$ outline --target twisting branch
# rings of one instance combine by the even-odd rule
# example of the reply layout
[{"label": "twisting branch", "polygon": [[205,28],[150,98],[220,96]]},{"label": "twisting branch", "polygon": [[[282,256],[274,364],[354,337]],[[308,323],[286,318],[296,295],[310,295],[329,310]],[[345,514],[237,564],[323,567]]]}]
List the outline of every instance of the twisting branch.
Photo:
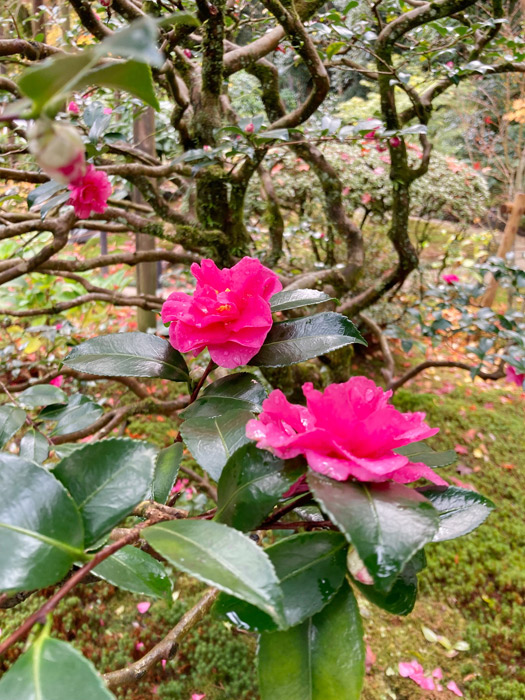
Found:
[{"label": "twisting branch", "polygon": [[[473,366],[466,363],[453,361],[428,360],[421,363],[405,373],[402,377],[389,383],[388,388],[395,391],[426,369],[434,367],[457,368],[472,372]],[[505,377],[504,364],[503,361],[494,372],[488,372],[480,371],[476,374],[483,380],[497,380]]]},{"label": "twisting branch", "polygon": [[131,684],[141,679],[152,666],[164,659],[169,660],[177,653],[178,645],[191,629],[197,625],[209,611],[216,599],[219,592],[212,588],[207,591],[195,606],[185,614],[168,634],[146,654],[139,660],[121,669],[104,674],[103,678],[110,689]]}]

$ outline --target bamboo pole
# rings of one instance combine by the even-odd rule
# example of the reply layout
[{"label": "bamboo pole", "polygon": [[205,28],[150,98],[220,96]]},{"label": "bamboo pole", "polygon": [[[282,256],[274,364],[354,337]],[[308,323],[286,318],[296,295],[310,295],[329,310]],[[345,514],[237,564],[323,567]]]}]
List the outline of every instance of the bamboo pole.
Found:
[{"label": "bamboo pole", "polygon": [[[519,227],[521,217],[525,212],[525,192],[517,192],[513,202],[511,211],[504,230],[503,236],[497,251],[497,256],[504,259],[509,252],[513,249],[517,232]],[[481,301],[482,306],[487,307],[492,307],[498,288],[498,283],[492,275]]]}]

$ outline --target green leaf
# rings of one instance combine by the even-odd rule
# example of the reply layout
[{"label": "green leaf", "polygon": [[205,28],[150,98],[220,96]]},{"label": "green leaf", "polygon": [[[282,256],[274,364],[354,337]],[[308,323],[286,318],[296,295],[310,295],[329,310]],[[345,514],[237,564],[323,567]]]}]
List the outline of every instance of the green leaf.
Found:
[{"label": "green leaf", "polygon": [[162,450],[158,454],[156,460],[153,480],[151,490],[152,500],[164,504],[168,499],[178,474],[181,458],[182,460],[183,446],[181,442],[177,442]]},{"label": "green leaf", "polygon": [[26,412],[17,407],[9,405],[2,405],[0,408],[0,447],[3,447],[20,428],[24,425],[26,417]]},{"label": "green leaf", "polygon": [[78,431],[90,426],[102,415],[103,411],[102,407],[95,403],[87,396],[81,394],[77,394],[71,397],[67,405],[58,404],[53,404],[42,409],[38,416],[40,420],[58,421],[52,432],[53,435],[63,435]]},{"label": "green leaf", "polygon": [[27,197],[28,208],[41,204],[58,192],[64,188],[63,184],[55,182],[53,179],[31,190]]},{"label": "green leaf", "polygon": [[438,513],[429,502],[415,490],[393,482],[376,483],[338,482],[313,472],[308,475],[308,482],[317,501],[356,549],[364,565],[380,591],[387,593],[407,563],[424,545],[432,540],[438,528]]},{"label": "green leaf", "polygon": [[319,613],[300,625],[283,632],[266,632],[261,635],[258,652],[258,662],[261,700],[359,700],[364,674],[364,650],[362,624],[355,598],[349,586],[344,586],[334,599]]},{"label": "green leaf", "polygon": [[73,88],[76,83],[76,77],[91,63],[95,60],[92,51],[86,50],[76,54],[69,54],[52,57],[24,71],[18,81],[18,85],[22,93],[26,95],[32,99],[37,110],[41,109],[43,105],[51,99],[71,82]]},{"label": "green leaf", "polygon": [[162,67],[165,59],[162,53],[157,47],[158,30],[155,22],[149,16],[144,16],[118,32],[105,39],[96,47],[96,51],[99,56],[110,54],[114,56],[129,58],[158,68]]},{"label": "green leaf", "polygon": [[311,289],[297,289],[299,290],[282,291],[273,295],[270,300],[270,307],[272,312],[282,311],[321,303],[334,299],[323,292]]},{"label": "green leaf", "polygon": [[253,418],[253,414],[246,410],[233,409],[213,418],[191,418],[183,422],[180,430],[185,442],[193,457],[199,464],[214,480],[218,480],[227,461],[237,449],[248,442],[245,428],[247,421]]},{"label": "green leaf", "polygon": [[156,20],[159,27],[167,28],[173,26],[191,26],[198,27],[200,26],[200,22],[196,16],[188,12],[183,12],[179,11],[170,15],[162,17]]},{"label": "green leaf", "polygon": [[223,377],[209,385],[202,393],[200,398],[187,408],[180,414],[186,419],[196,417],[214,417],[233,409],[243,409],[255,412],[262,411],[262,402],[267,398],[267,393],[261,384],[254,377],[252,373],[242,372]]},{"label": "green leaf", "polygon": [[268,451],[259,449],[251,442],[236,450],[225,465],[218,482],[218,499],[215,519],[239,530],[248,531],[256,528],[277,503],[282,495],[304,472],[304,467],[298,467],[296,463],[291,462],[287,463],[275,457]]},{"label": "green leaf", "polygon": [[454,463],[457,459],[457,453],[453,450],[438,452],[429,447],[425,441],[420,441],[395,449],[394,452],[409,457],[411,462],[421,462],[430,467],[443,467]]},{"label": "green leaf", "polygon": [[150,555],[139,549],[128,545],[119,550],[96,567],[92,573],[118,587],[131,592],[151,596],[157,598],[170,598],[172,585],[164,566]]},{"label": "green leaf", "polygon": [[444,490],[437,487],[425,488],[419,490],[432,504],[439,514],[439,527],[432,541],[436,542],[454,539],[470,532],[483,523],[495,507],[494,503],[484,496],[473,491],[452,486]]},{"label": "green leaf", "polygon": [[68,398],[64,391],[53,385],[43,384],[30,387],[19,394],[18,399],[21,404],[28,408],[35,408],[41,406],[47,406],[53,404],[67,404]]},{"label": "green leaf", "polygon": [[115,696],[107,689],[92,663],[68,643],[44,636],[40,636],[26,653],[22,654],[0,680],[0,697],[4,700],[69,700],[76,697],[92,700],[115,700]]},{"label": "green leaf", "polygon": [[47,459],[50,447],[46,438],[43,434],[32,428],[30,428],[21,439],[19,456],[24,459],[35,462],[40,464]]},{"label": "green leaf", "polygon": [[86,535],[86,546],[93,544],[132,511],[135,506],[144,499],[150,489],[155,465],[156,451],[154,447],[146,443],[124,438],[113,438],[93,443],[89,443],[62,459],[52,471],[69,491],[78,505],[84,524]]},{"label": "green leaf", "polygon": [[175,567],[207,583],[255,605],[267,613],[279,624],[283,623],[282,594],[274,569],[267,555],[247,536],[234,529],[219,523],[203,520],[180,520],[155,525],[144,530],[143,535],[148,543]]},{"label": "green leaf", "polygon": [[77,88],[92,85],[106,87],[117,90],[123,90],[137,97],[158,111],[160,107],[154,89],[150,67],[144,63],[132,60],[130,61],[115,63],[98,67],[88,72],[76,86]]},{"label": "green leaf", "polygon": [[265,342],[255,357],[250,361],[251,365],[277,367],[289,365],[307,360],[332,351],[346,345],[355,343],[366,344],[356,327],[343,315],[331,312],[326,312],[295,320],[274,323],[267,336]]},{"label": "green leaf", "polygon": [[189,381],[189,372],[182,355],[171,346],[169,342],[154,335],[138,332],[112,334],[96,337],[82,343],[74,348],[66,358],[63,363],[82,372],[113,376],[155,377],[184,382]]},{"label": "green leaf", "polygon": [[408,615],[413,609],[417,598],[418,586],[417,574],[423,567],[420,561],[420,553],[424,550],[420,550],[407,564],[399,576],[395,581],[390,591],[386,593],[380,590],[374,585],[368,585],[358,582],[352,576],[352,582],[367,599],[375,605],[395,615]]},{"label": "green leaf", "polygon": [[[343,583],[346,572],[346,551],[348,546],[343,534],[334,532],[315,532],[293,535],[280,541],[264,550],[274,565],[283,592],[286,627],[293,627],[320,611],[335,595]],[[253,606],[221,592],[213,611],[221,617],[226,617],[232,622],[242,628],[260,631],[276,629],[273,620]]]},{"label": "green leaf", "polygon": [[67,491],[47,470],[16,456],[0,453],[0,536],[0,590],[29,590],[45,587],[58,581],[67,573],[74,562],[83,556],[83,528],[79,511]]}]

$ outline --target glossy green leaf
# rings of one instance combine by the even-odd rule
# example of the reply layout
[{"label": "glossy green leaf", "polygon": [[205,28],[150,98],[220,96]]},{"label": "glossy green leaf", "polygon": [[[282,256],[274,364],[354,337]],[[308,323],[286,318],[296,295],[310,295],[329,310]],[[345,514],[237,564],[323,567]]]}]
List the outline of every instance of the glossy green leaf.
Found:
[{"label": "glossy green leaf", "polygon": [[207,583],[255,605],[267,613],[279,624],[283,623],[282,594],[275,571],[268,556],[247,536],[223,524],[204,520],[178,520],[152,526],[143,531],[143,535],[148,543],[175,567]]},{"label": "glossy green leaf", "polygon": [[267,336],[265,342],[255,357],[250,361],[251,365],[277,367],[289,365],[307,360],[332,351],[347,345],[355,343],[366,344],[360,333],[351,321],[343,315],[331,312],[325,312],[316,315],[279,323],[274,323]]},{"label": "glossy green leaf", "polygon": [[434,451],[425,441],[420,441],[395,449],[396,453],[409,457],[411,462],[421,462],[430,467],[443,467],[454,463],[457,459],[457,455],[454,450],[450,450],[439,452]]},{"label": "glossy green leaf", "polygon": [[28,590],[41,588],[59,581],[69,570],[73,563],[83,556],[83,529],[81,517],[75,504],[65,489],[47,470],[19,457],[4,453],[0,453],[0,536],[0,590]]},{"label": "glossy green leaf", "polygon": [[0,699],[5,700],[70,700],[74,698],[94,700],[115,700],[115,696],[105,686],[102,678],[97,672],[93,664],[71,645],[62,641],[41,635],[26,653],[22,654],[0,680]]},{"label": "glossy green leaf", "polygon": [[96,47],[97,54],[102,56],[108,54],[115,56],[129,58],[158,68],[162,67],[165,60],[161,51],[157,48],[158,30],[155,22],[149,16],[144,16],[107,38]]},{"label": "glossy green leaf", "polygon": [[92,573],[118,587],[131,592],[151,596],[157,598],[169,598],[172,590],[172,585],[164,566],[150,555],[139,549],[128,545],[116,552],[96,567]]},{"label": "glossy green leaf", "polygon": [[444,490],[437,487],[425,488],[419,490],[432,504],[439,514],[439,527],[432,540],[436,542],[454,539],[470,532],[483,523],[495,507],[494,503],[479,493],[458,487],[452,486]]},{"label": "glossy green leaf", "polygon": [[312,289],[297,289],[299,290],[282,291],[273,295],[270,300],[270,307],[272,312],[283,311],[317,304],[332,300],[333,298],[323,292]]},{"label": "glossy green leaf", "polygon": [[43,434],[32,428],[30,428],[21,439],[19,456],[24,459],[38,463],[41,463],[47,459],[49,452],[50,446],[47,439]]},{"label": "glossy green leaf", "polygon": [[167,16],[165,15],[157,19],[157,25],[164,28],[176,26],[191,26],[198,27],[200,26],[200,22],[197,17],[189,12],[178,11]]},{"label": "glossy green leaf", "polygon": [[181,442],[177,442],[162,450],[157,455],[151,492],[152,500],[164,504],[168,499],[178,474],[181,458],[182,460],[183,446]]},{"label": "glossy green leaf", "polygon": [[285,631],[265,632],[261,635],[258,652],[258,663],[261,700],[359,700],[364,674],[364,660],[365,656],[362,625],[356,601],[351,589],[345,585],[331,602],[322,611],[300,625]]},{"label": "glossy green leaf", "polygon": [[150,66],[142,62],[132,60],[101,66],[89,71],[76,87],[83,87],[91,85],[106,87],[117,90],[123,90],[137,97],[158,111],[160,107],[154,89]]},{"label": "glossy green leaf", "polygon": [[353,482],[339,482],[312,472],[308,475],[308,483],[318,503],[354,546],[378,589],[383,592],[388,592],[407,563],[424,545],[432,540],[438,528],[438,514],[429,501],[415,490],[393,482],[373,484]]},{"label": "glossy green leaf", "polygon": [[30,387],[19,394],[18,399],[21,404],[27,408],[34,408],[42,406],[47,406],[53,404],[66,404],[68,400],[67,394],[58,387],[48,384],[43,384]]},{"label": "glossy green leaf", "polygon": [[86,535],[86,546],[93,544],[132,511],[135,506],[145,498],[150,489],[154,471],[156,456],[156,449],[147,443],[125,438],[113,438],[93,443],[89,443],[62,459],[52,471],[69,491],[77,504],[83,519]]},{"label": "glossy green leaf", "polygon": [[0,408],[0,447],[3,447],[20,428],[24,425],[26,417],[25,411],[15,406],[7,405],[2,405]]},{"label": "glossy green leaf", "polygon": [[96,59],[91,51],[86,50],[79,53],[54,56],[24,71],[18,81],[18,85],[23,94],[31,98],[38,110],[69,84],[76,84],[76,79],[81,71],[85,70]]},{"label": "glossy green leaf", "polygon": [[51,180],[35,188],[28,194],[27,198],[28,208],[41,204],[64,188],[64,184]]},{"label": "glossy green leaf", "polygon": [[367,585],[359,582],[352,578],[353,583],[366,598],[375,605],[395,615],[408,615],[413,609],[417,598],[418,586],[417,574],[424,566],[424,553],[421,549],[407,564],[399,576],[395,581],[390,591],[386,593],[380,590],[374,585]]},{"label": "glossy green leaf", "polygon": [[250,411],[233,409],[217,417],[207,418],[191,418],[183,422],[180,430],[185,443],[195,459],[204,470],[215,480],[219,479],[224,466],[233,453],[240,447],[248,442],[245,429],[247,421],[254,417]]},{"label": "glossy green leaf", "polygon": [[243,531],[248,531],[256,528],[277,503],[282,495],[304,472],[304,468],[293,461],[288,463],[275,457],[268,451],[259,449],[251,441],[234,452],[225,465],[218,482],[218,499],[215,519]]},{"label": "glossy green leaf", "polygon": [[246,372],[241,372],[224,377],[210,384],[201,394],[200,398],[181,413],[186,419],[194,417],[216,417],[229,410],[242,409],[258,412],[262,409],[262,402],[266,399],[267,394],[264,388],[255,378],[253,374]]},{"label": "glossy green leaf", "polygon": [[[275,568],[283,592],[284,610],[287,627],[295,626],[320,611],[334,596],[342,585],[346,571],[346,552],[348,545],[343,535],[335,532],[316,532],[299,534],[288,537],[265,549]],[[214,612],[221,617],[225,617],[241,628],[260,631],[277,629],[274,621],[255,607],[222,592],[214,607]]]},{"label": "glossy green leaf", "polygon": [[81,394],[77,394],[72,397],[67,405],[59,404],[53,404],[42,409],[38,417],[39,419],[48,421],[56,421],[57,423],[52,432],[53,435],[65,435],[82,429],[91,425],[102,415],[103,411],[102,407],[95,403],[87,396]]},{"label": "glossy green leaf", "polygon": [[185,382],[189,380],[189,372],[182,355],[172,347],[168,341],[154,335],[138,332],[112,334],[96,337],[82,343],[74,348],[66,358],[63,363],[82,372],[113,376],[156,377]]}]

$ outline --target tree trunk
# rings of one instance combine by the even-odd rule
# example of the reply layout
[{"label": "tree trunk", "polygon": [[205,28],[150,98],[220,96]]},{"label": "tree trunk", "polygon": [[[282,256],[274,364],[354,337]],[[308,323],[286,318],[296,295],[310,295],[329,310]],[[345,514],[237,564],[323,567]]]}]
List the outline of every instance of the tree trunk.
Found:
[{"label": "tree trunk", "polygon": [[[145,111],[134,120],[134,145],[149,154],[155,155],[155,114],[153,108],[147,107]],[[156,295],[157,289],[157,262],[152,262],[137,264],[136,271],[136,286],[138,295]],[[139,331],[145,332],[149,329],[156,329],[156,313],[152,311],[138,308],[137,313],[137,322]],[[136,251],[155,250],[156,242],[152,235],[136,233]],[[143,197],[137,189],[133,187],[132,198],[134,202],[143,203]]]}]

